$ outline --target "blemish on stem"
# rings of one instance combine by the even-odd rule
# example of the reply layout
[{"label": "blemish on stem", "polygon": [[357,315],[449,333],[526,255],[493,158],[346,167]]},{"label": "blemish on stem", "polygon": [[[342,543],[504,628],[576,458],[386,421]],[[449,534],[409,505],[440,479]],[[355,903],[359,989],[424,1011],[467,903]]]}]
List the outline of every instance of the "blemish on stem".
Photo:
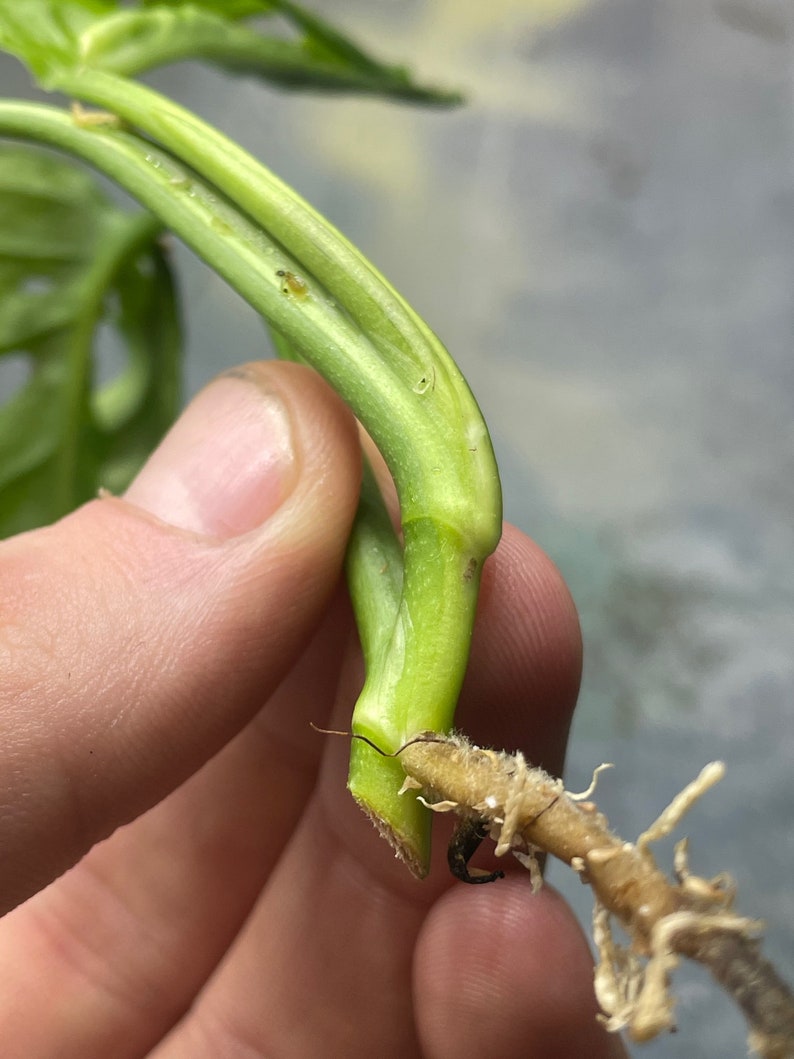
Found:
[{"label": "blemish on stem", "polygon": [[89,110],[85,108],[77,101],[73,101],[70,106],[70,113],[74,124],[80,128],[88,129],[95,128],[109,128],[118,129],[123,126],[122,120],[116,115],[108,111],[100,110]]},{"label": "blemish on stem", "polygon": [[412,388],[417,395],[422,395],[428,392],[432,392],[435,388],[435,368],[431,365],[430,370],[421,376],[417,383]]},{"label": "blemish on stem", "polygon": [[283,280],[281,288],[283,294],[296,296],[299,300],[307,296],[309,288],[305,280],[300,276],[288,270],[282,269],[278,269],[275,274]]},{"label": "blemish on stem", "polygon": [[225,235],[231,234],[233,229],[228,223],[218,216],[212,216],[210,222],[211,227],[218,232]]}]

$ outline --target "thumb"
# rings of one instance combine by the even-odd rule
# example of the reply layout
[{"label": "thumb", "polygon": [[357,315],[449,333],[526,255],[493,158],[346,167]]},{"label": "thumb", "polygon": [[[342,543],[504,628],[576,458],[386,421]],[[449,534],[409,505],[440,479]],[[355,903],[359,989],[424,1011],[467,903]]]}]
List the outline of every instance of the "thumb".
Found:
[{"label": "thumb", "polygon": [[0,910],[12,907],[79,859],[90,846],[161,799],[197,769],[246,724],[293,663],[310,636],[337,581],[358,494],[360,457],[354,418],[317,375],[298,365],[269,362],[249,365],[215,381],[194,400],[133,483],[125,498],[95,500],[51,527],[0,543],[0,864]]}]

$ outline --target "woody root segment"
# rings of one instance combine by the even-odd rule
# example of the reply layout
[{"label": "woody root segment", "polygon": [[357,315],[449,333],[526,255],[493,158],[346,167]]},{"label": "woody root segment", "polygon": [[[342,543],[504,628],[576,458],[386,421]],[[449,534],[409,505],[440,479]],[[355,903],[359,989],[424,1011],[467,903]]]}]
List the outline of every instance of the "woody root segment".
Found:
[{"label": "woody root segment", "polygon": [[[489,882],[502,874],[469,872],[468,861],[482,838],[491,837],[498,857],[510,852],[529,869],[535,890],[543,883],[536,855],[546,852],[569,864],[592,889],[595,901],[592,927],[599,960],[595,972],[595,990],[608,1030],[626,1029],[634,1041],[646,1041],[675,1026],[669,976],[683,955],[706,966],[743,1011],[750,1027],[748,1046],[765,1059],[790,1059],[794,1054],[794,995],[760,951],[761,922],[742,917],[733,910],[734,886],[726,874],[707,880],[689,871],[686,838],[676,844],[672,878],[657,867],[650,846],[671,833],[694,803],[725,774],[722,762],[711,763],[677,796],[652,825],[631,844],[610,831],[607,820],[590,799],[596,783],[580,795],[567,791],[562,781],[528,765],[523,756],[479,748],[457,735],[446,737],[428,731],[405,744],[397,755],[406,775],[401,794],[417,792],[420,800],[436,812],[455,811],[460,822],[450,845],[449,863],[454,874],[468,882]],[[626,942],[619,942],[612,931],[616,922],[625,931]]]}]

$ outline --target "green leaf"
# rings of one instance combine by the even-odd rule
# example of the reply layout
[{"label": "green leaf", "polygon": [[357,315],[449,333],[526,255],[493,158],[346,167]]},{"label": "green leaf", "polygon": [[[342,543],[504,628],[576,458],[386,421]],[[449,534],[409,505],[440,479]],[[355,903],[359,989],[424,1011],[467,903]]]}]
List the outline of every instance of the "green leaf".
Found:
[{"label": "green leaf", "polygon": [[[100,487],[121,491],[172,420],[178,410],[182,347],[170,269],[158,241],[162,225],[147,213],[126,214],[111,204],[84,171],[48,153],[17,146],[0,146],[0,373],[11,359],[25,366],[27,378],[10,398],[0,393],[0,535],[8,535],[55,519],[96,494]],[[125,367],[113,381],[100,385],[96,337],[103,328],[124,356]]]},{"label": "green leaf", "polygon": [[[112,0],[25,0],[0,0],[0,46],[25,62],[44,87],[53,87],[60,73],[85,66],[130,77],[165,64],[192,59],[208,62],[232,72],[253,75],[285,88],[357,92],[441,105],[460,101],[456,95],[415,84],[404,67],[386,65],[373,58],[332,27],[296,5],[279,0],[268,2],[242,2],[226,5],[207,0],[192,3],[158,2],[136,7],[122,6]],[[266,35],[253,27],[240,24],[242,18],[254,14],[278,13],[298,31],[295,40]]]},{"label": "green leaf", "polygon": [[7,0],[0,1],[0,48],[16,56],[45,84],[51,72],[61,66],[70,66],[79,60],[79,42],[81,34],[97,19],[114,11],[118,5],[112,0]]},{"label": "green leaf", "polygon": [[305,41],[308,49],[318,56],[323,56],[339,63],[363,70],[378,71],[383,69],[380,63],[369,56],[356,45],[327,22],[307,11],[289,0],[274,0],[272,6],[305,33]]}]

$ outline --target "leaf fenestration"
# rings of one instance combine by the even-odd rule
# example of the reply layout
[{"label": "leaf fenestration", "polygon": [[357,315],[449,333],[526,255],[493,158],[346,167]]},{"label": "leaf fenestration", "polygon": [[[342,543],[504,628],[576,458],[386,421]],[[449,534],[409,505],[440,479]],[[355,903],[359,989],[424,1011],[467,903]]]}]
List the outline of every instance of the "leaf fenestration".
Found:
[{"label": "leaf fenestration", "polygon": [[[158,241],[162,226],[148,213],[126,213],[110,203],[87,173],[49,153],[17,146],[0,146],[0,373],[10,361],[27,363],[26,377],[12,395],[0,391],[0,533],[1,537],[57,519],[104,487],[116,491],[123,488],[173,419],[178,409],[181,371],[181,339],[175,292],[168,263]],[[97,335],[101,328],[110,330],[126,361],[123,371],[109,383],[100,383]]]}]

